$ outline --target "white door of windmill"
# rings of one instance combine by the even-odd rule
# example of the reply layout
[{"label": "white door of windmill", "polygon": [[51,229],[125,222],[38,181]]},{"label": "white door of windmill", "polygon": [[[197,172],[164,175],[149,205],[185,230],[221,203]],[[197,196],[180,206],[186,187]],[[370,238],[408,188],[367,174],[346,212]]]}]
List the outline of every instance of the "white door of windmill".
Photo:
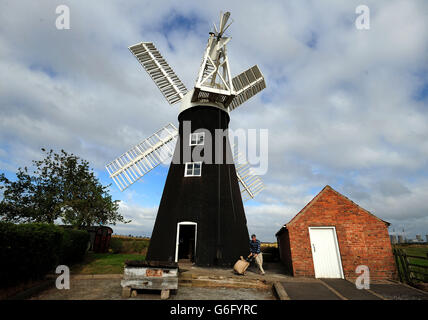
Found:
[{"label": "white door of windmill", "polygon": [[184,249],[185,253],[189,253],[194,260],[196,254],[197,234],[197,223],[193,222],[184,221],[177,224],[176,244],[175,257],[175,262],[178,262],[180,259],[180,245],[182,250]]},{"label": "white door of windmill", "polygon": [[309,231],[314,267],[316,278],[344,278],[337,238],[335,227],[309,227]]}]

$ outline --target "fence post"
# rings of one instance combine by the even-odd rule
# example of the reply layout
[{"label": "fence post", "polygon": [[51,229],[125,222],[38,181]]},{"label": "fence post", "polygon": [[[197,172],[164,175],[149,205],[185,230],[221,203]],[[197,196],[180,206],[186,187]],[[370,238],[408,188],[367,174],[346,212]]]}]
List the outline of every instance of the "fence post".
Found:
[{"label": "fence post", "polygon": [[404,268],[400,267],[399,254],[399,253],[397,248],[394,248],[393,251],[394,256],[396,265],[396,267],[400,282],[403,282],[402,269]]},{"label": "fence post", "polygon": [[409,285],[411,282],[409,268],[408,263],[407,256],[404,250],[400,249],[401,253],[403,269],[404,269],[404,273],[406,281]]},{"label": "fence post", "polygon": [[410,264],[409,257],[407,257],[407,254],[405,257],[408,271],[409,279],[410,279],[410,283],[413,284],[415,277],[415,275],[411,268]]}]

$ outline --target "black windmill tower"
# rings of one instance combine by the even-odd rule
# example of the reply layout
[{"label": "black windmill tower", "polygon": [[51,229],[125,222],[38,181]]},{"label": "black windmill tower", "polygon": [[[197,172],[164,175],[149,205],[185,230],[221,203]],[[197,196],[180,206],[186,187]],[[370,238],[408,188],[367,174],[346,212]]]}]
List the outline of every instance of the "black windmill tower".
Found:
[{"label": "black windmill tower", "polygon": [[230,112],[266,87],[264,78],[257,65],[231,79],[226,47],[231,38],[223,35],[231,23],[227,24],[231,13],[220,13],[220,23],[210,35],[194,88],[189,92],[152,43],[144,42],[128,47],[150,76],[170,104],[181,102],[180,111],[178,117],[179,129],[170,123],[106,166],[110,176],[122,191],[146,174],[155,167],[172,159],[158,211],[146,259],[150,261],[169,261],[190,260],[200,266],[230,266],[241,255],[247,254],[249,237],[244,209],[243,201],[252,198],[264,188],[259,177],[253,174],[248,164],[240,159],[238,164],[239,153],[232,151],[227,135]]}]

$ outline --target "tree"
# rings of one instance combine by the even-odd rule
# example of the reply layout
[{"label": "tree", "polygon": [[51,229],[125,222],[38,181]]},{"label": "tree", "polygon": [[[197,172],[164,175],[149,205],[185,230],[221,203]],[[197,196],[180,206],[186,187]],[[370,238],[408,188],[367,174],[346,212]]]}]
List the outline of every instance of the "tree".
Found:
[{"label": "tree", "polygon": [[45,154],[44,160],[33,161],[34,170],[30,173],[27,167],[17,169],[17,181],[10,181],[4,174],[0,174],[0,190],[3,190],[3,198],[0,204],[0,216],[2,220],[14,222],[42,222],[53,223],[60,218],[64,224],[70,224],[77,228],[81,228],[96,224],[113,224],[117,222],[130,223],[123,216],[118,213],[119,201],[113,200],[108,191],[108,186],[103,186],[90,168],[87,161],[61,150],[60,154],[42,149]]}]

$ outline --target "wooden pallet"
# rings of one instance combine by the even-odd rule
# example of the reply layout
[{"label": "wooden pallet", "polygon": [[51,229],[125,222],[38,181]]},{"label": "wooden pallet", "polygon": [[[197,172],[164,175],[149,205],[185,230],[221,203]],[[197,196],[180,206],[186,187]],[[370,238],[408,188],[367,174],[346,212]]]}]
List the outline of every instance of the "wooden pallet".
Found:
[{"label": "wooden pallet", "polygon": [[[125,298],[136,297],[138,294],[136,289],[135,288],[127,287],[123,287],[122,290],[122,297]],[[161,295],[161,299],[164,300],[168,299],[170,296],[170,289],[164,289],[160,290]]]},{"label": "wooden pallet", "polygon": [[122,297],[125,298],[133,297],[137,296],[137,289],[156,290],[160,290],[161,294],[161,299],[168,299],[170,295],[170,290],[178,290],[178,267],[166,267],[168,266],[155,267],[147,266],[125,265],[123,280],[121,281],[122,291]]}]

